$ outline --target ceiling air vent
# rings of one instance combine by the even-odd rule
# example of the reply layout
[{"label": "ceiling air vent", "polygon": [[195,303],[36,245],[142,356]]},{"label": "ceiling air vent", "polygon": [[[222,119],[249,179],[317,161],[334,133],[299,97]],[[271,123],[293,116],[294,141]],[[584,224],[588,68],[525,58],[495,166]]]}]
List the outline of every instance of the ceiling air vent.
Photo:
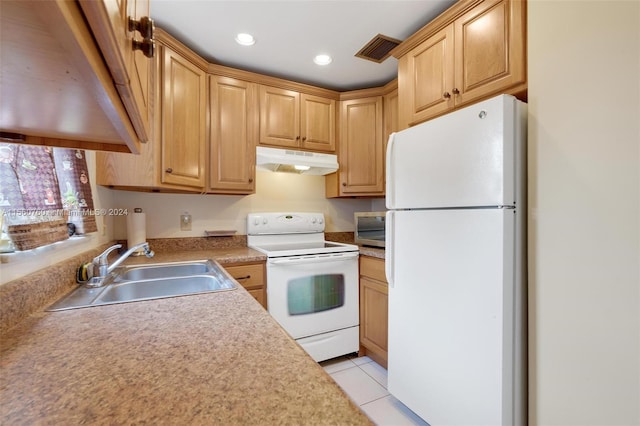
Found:
[{"label": "ceiling air vent", "polygon": [[355,56],[364,59],[379,63],[383,62],[387,58],[388,58],[392,50],[401,43],[401,41],[384,35],[378,34],[361,49]]}]

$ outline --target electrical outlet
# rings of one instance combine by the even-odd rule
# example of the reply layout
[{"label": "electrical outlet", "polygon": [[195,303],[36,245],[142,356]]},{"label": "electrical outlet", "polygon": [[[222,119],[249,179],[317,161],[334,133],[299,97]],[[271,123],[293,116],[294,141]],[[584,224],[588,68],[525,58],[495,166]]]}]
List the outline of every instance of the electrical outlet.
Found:
[{"label": "electrical outlet", "polygon": [[190,231],[192,227],[192,219],[191,215],[187,212],[186,212],[180,216],[180,227],[181,231]]}]

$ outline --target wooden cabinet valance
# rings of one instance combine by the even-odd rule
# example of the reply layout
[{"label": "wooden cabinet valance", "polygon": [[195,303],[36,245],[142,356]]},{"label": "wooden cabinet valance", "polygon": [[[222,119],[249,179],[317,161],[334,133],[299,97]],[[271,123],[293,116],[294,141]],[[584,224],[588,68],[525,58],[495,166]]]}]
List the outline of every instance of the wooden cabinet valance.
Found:
[{"label": "wooden cabinet valance", "polygon": [[[125,10],[113,1],[84,1],[80,2],[59,0],[41,1],[0,1],[0,25],[2,32],[0,47],[0,61],[3,65],[0,87],[0,139],[7,142],[107,151],[139,153],[142,142],[147,142],[149,120],[148,77],[151,60],[119,51],[117,45],[104,42],[130,38],[132,34],[124,31],[127,18],[148,12],[148,2],[140,0],[140,7],[135,10]],[[138,80],[131,78],[134,72]]]}]

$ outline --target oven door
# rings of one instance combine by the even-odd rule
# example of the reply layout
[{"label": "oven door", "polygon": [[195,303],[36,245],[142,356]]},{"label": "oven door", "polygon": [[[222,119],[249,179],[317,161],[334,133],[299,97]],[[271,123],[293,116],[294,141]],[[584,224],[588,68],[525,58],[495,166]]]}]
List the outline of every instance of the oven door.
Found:
[{"label": "oven door", "polygon": [[268,259],[267,264],[267,273],[268,311],[293,338],[296,339],[359,325],[358,290],[358,252],[337,253]]}]

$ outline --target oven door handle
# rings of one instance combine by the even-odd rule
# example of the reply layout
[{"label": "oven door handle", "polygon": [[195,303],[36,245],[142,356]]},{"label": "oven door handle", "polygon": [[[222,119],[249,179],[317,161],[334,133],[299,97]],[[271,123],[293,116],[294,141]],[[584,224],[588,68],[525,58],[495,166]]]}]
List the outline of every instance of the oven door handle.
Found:
[{"label": "oven door handle", "polygon": [[295,257],[289,257],[285,258],[273,259],[268,260],[268,264],[276,264],[280,265],[285,264],[293,264],[316,263],[331,262],[342,261],[346,261],[351,260],[359,257],[359,252],[351,252],[345,253],[324,255],[320,254],[318,255],[314,255]]}]

